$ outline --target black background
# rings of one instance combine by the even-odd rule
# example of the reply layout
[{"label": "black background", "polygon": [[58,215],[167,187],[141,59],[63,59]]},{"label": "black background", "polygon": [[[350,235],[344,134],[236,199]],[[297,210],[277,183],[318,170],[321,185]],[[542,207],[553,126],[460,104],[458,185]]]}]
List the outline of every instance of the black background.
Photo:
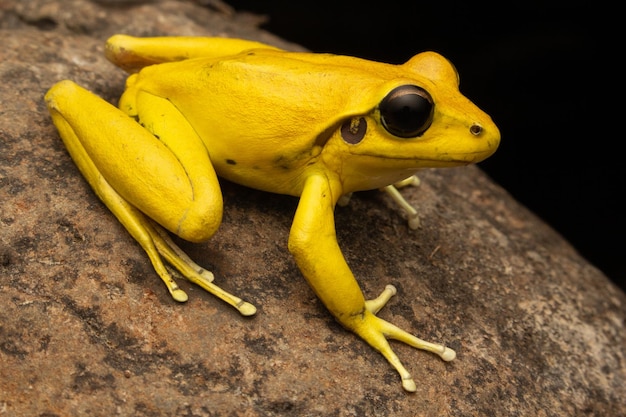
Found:
[{"label": "black background", "polygon": [[496,154],[480,165],[494,180],[508,190],[515,198],[549,223],[577,248],[580,253],[625,290],[626,270],[622,256],[626,226],[621,205],[626,183],[622,163],[623,134],[618,113],[623,109],[619,57],[623,48],[616,44],[618,11],[606,8],[602,3],[504,2],[500,4],[468,2],[463,3],[406,1],[386,2],[342,1],[290,2],[242,0],[229,0],[229,4],[237,9],[266,15],[268,19],[262,28],[314,51],[351,55],[392,63],[402,63],[416,53],[426,50],[439,52],[453,62],[461,76],[461,91],[492,117],[501,130],[502,142]]}]

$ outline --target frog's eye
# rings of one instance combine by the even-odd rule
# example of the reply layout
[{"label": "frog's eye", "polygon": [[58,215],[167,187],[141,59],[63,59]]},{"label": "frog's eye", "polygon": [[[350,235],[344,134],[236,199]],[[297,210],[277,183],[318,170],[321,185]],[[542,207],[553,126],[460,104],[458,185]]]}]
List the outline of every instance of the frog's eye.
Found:
[{"label": "frog's eye", "polygon": [[419,87],[412,85],[404,85],[394,89],[383,99],[379,105],[380,118],[385,129],[390,133],[395,136],[403,138],[410,138],[419,136],[425,132],[430,126],[432,122],[434,103],[429,93],[425,90]]}]

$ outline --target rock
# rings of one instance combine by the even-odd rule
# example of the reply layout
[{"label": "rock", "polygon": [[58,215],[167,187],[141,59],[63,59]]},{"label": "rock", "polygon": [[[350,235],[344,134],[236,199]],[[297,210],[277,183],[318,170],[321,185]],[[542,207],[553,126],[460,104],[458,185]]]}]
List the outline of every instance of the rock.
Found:
[{"label": "rock", "polygon": [[117,32],[139,35],[225,35],[259,40],[292,49],[298,48],[256,28],[253,19],[183,1],[153,2],[6,0],[0,10],[0,102],[0,298],[0,414],[12,416],[116,415],[273,416],[503,416],[626,415],[626,329],[626,296],[560,237],[475,167],[423,171],[421,187],[402,191],[421,210],[422,228],[410,232],[400,213],[381,192],[357,193],[348,206],[336,209],[338,236],[347,259],[368,296],[374,296],[390,282],[400,290],[380,315],[426,339],[445,343],[457,351],[457,360],[446,364],[434,356],[396,343],[393,347],[418,381],[416,394],[404,393],[396,374],[379,354],[336,324],[305,283],[285,246],[297,199],[263,193],[224,182],[225,217],[218,234],[206,244],[181,244],[192,257],[215,273],[218,284],[255,304],[260,310],[254,318],[247,318],[180,278],[179,283],[190,297],[185,305],[173,301],[151,267],[144,253],[89,189],[65,151],[44,107],[43,94],[54,82],[68,77],[113,102],[123,89],[124,74],[103,59],[103,41]]}]

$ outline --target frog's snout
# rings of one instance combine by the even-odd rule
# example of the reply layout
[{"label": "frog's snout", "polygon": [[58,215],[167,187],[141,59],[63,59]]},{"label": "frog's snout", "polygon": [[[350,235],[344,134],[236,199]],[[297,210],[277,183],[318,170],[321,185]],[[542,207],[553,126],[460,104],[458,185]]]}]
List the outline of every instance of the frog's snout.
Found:
[{"label": "frog's snout", "polygon": [[485,126],[479,123],[473,123],[469,128],[470,134],[480,139],[484,146],[485,155],[481,159],[485,159],[490,156],[496,151],[499,146],[501,138],[500,132],[498,128],[494,123],[490,123],[489,125]]}]

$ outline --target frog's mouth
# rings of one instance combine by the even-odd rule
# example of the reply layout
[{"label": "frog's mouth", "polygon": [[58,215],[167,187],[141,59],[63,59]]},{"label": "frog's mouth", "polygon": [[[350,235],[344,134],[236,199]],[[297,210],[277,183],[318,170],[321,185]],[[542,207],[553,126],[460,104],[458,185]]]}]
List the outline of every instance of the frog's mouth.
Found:
[{"label": "frog's mouth", "polygon": [[479,151],[456,154],[438,154],[437,157],[419,156],[393,156],[374,153],[354,153],[356,155],[375,158],[380,161],[389,161],[395,165],[403,165],[419,168],[434,167],[449,167],[469,165],[483,161],[495,152],[495,149],[487,151]]}]

